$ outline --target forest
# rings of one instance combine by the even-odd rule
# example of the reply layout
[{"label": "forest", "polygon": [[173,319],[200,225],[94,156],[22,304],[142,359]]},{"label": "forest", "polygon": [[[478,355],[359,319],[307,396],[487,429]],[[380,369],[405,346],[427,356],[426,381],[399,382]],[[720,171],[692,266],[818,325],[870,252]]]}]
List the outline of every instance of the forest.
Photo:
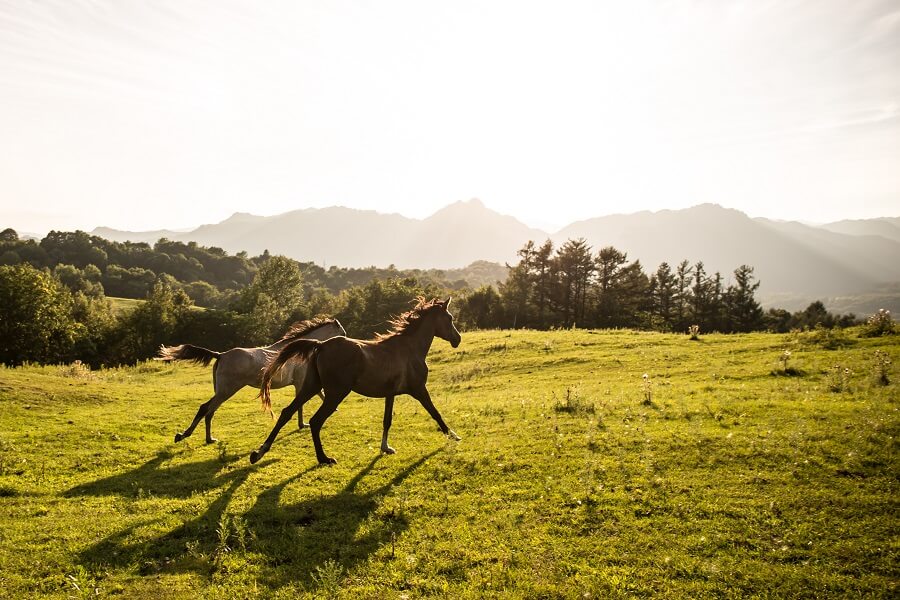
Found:
[{"label": "forest", "polygon": [[[3,364],[83,362],[94,367],[130,364],[153,356],[160,345],[188,342],[216,349],[267,344],[277,339],[291,323],[323,314],[337,317],[351,336],[366,338],[386,329],[389,318],[407,310],[415,297],[452,295],[460,329],[626,328],[667,332],[744,332],[843,327],[857,323],[855,315],[832,315],[820,301],[794,313],[772,307],[765,312],[754,296],[760,284],[751,265],[738,265],[731,274],[707,273],[702,262],[661,263],[652,273],[613,246],[594,251],[583,239],[570,240],[556,248],[549,240],[539,246],[531,240],[518,251],[518,264],[502,266],[480,261],[460,270],[399,270],[393,267],[357,269],[321,266],[267,253],[252,257],[243,252],[232,256],[220,248],[160,239],[156,244],[115,242],[80,231],[51,232],[40,241],[20,238],[13,229],[4,229],[0,234],[0,360]],[[133,309],[123,310],[111,298],[144,299]]]}]

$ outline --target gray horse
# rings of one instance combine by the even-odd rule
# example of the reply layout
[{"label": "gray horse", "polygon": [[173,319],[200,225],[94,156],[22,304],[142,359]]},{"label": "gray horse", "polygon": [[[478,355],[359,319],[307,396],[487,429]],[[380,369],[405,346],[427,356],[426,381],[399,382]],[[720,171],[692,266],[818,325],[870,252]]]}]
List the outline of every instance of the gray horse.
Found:
[{"label": "gray horse", "polygon": [[[184,432],[175,434],[175,443],[190,436],[201,420],[205,418],[206,444],[218,441],[211,436],[211,420],[218,407],[245,386],[260,387],[260,378],[269,361],[289,343],[301,339],[325,340],[335,336],[345,336],[346,332],[338,320],[318,318],[297,323],[279,340],[270,346],[253,348],[234,348],[224,352],[218,352],[189,344],[169,347],[161,346],[157,360],[163,361],[186,360],[195,362],[205,366],[214,360],[213,371],[214,394],[210,400],[201,404],[192,422]],[[291,361],[273,375],[271,387],[281,388],[292,384],[295,388],[295,394],[299,395],[308,366],[300,361]],[[304,428],[302,409],[298,414],[298,427]]]}]

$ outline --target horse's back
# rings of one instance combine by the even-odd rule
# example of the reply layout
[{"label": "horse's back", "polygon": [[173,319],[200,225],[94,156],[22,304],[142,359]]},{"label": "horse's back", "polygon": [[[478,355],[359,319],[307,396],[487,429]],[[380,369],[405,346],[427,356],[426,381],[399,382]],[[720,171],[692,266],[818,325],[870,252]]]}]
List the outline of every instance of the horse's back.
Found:
[{"label": "horse's back", "polygon": [[223,353],[219,360],[217,372],[217,381],[231,385],[238,385],[242,386],[250,385],[258,388],[261,371],[267,364],[268,356],[263,348],[233,348]]},{"label": "horse's back", "polygon": [[332,385],[353,390],[362,395],[372,397],[381,397],[398,393],[404,393],[408,383],[408,357],[397,345],[346,338],[333,338],[322,343],[318,353],[316,364],[324,386]]}]

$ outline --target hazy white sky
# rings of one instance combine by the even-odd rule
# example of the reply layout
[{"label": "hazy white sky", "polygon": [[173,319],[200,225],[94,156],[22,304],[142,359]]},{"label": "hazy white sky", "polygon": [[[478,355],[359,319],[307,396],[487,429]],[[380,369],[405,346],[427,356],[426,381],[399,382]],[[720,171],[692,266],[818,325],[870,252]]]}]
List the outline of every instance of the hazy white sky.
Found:
[{"label": "hazy white sky", "polygon": [[900,215],[900,5],[896,0],[724,1],[460,1],[152,1],[0,0],[0,226],[35,232],[106,225],[126,229],[178,228],[219,221],[237,211],[268,215],[300,208],[339,205],[424,217],[455,200],[479,197],[488,207],[549,229],[580,218],[714,202],[758,216],[815,221]]}]

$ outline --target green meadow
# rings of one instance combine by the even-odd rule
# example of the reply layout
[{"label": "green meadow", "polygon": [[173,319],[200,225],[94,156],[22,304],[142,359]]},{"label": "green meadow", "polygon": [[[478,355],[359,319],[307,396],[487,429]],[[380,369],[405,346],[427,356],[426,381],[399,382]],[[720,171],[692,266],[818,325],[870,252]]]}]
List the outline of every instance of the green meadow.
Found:
[{"label": "green meadow", "polygon": [[[264,459],[252,467],[246,457],[267,435],[273,423],[260,409],[254,390],[246,389],[219,408],[212,425],[219,444],[203,445],[202,425],[189,440],[176,444],[173,438],[212,394],[211,368],[150,362],[131,368],[90,371],[79,365],[0,369],[0,596],[68,598],[420,598],[811,597],[897,597],[900,574],[900,414],[900,336],[862,339],[854,329],[833,333],[703,335],[695,342],[682,335],[622,331],[466,332],[458,350],[436,339],[429,357],[431,394],[448,424],[464,439],[455,443],[442,436],[424,410],[409,396],[398,397],[390,440],[396,455],[379,454],[383,400],[349,396],[322,431],[326,451],[340,462],[332,467],[317,467],[308,430],[289,424]],[[292,389],[273,393],[276,412],[292,398]],[[316,397],[306,407],[307,420],[320,403]]]}]

